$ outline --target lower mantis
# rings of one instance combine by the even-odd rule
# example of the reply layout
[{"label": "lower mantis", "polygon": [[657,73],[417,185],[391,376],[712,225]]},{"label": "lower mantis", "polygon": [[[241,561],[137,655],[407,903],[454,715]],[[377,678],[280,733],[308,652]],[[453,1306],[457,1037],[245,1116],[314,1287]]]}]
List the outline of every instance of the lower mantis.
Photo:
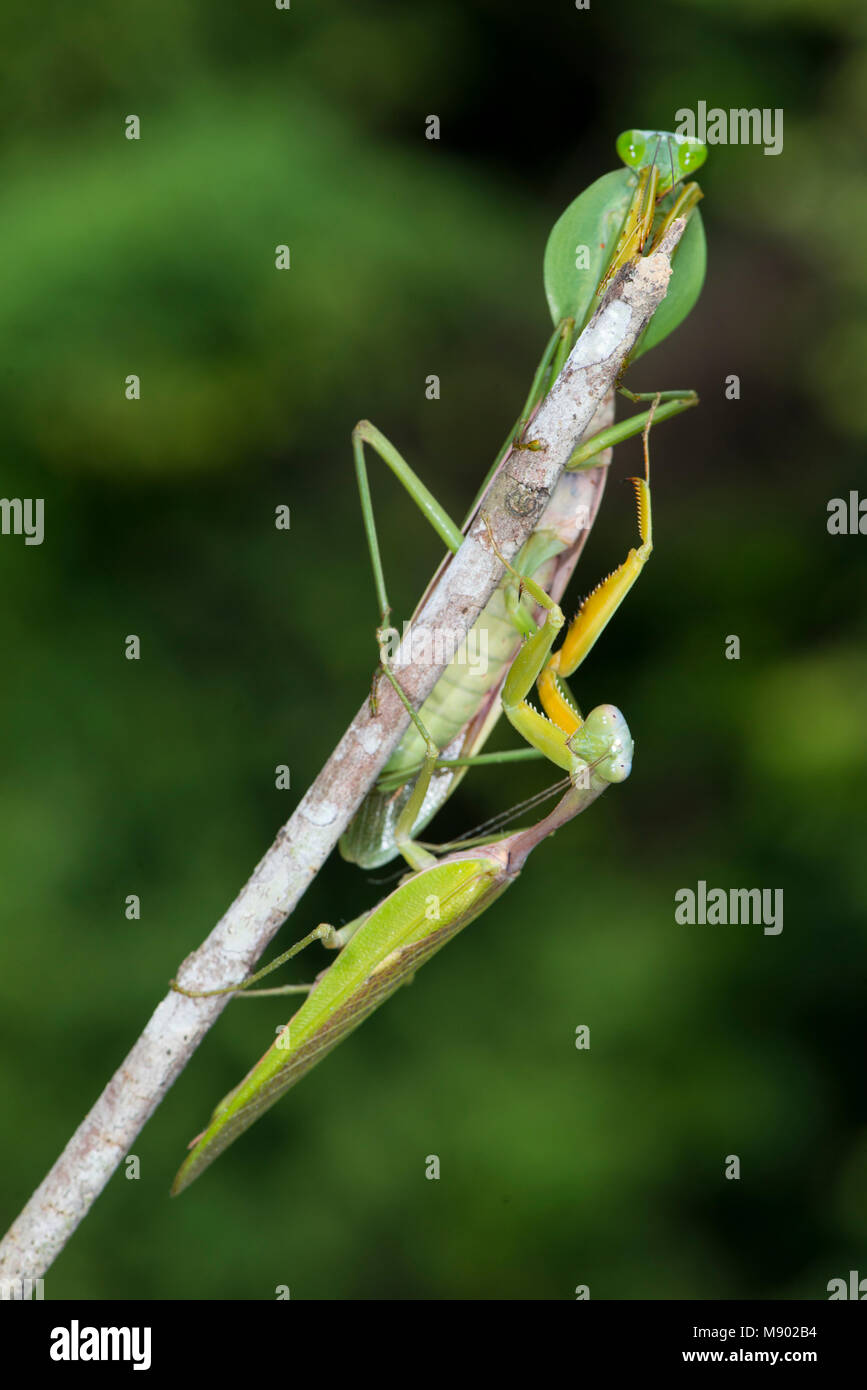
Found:
[{"label": "lower mantis", "polygon": [[[545,285],[556,327],[536,371],[520,417],[500,451],[481,490],[514,448],[532,448],[531,421],[611,276],[653,240],[652,251],[675,216],[690,216],[701,194],[694,182],[679,189],[679,182],[703,163],[705,146],[664,132],[629,130],[618,137],[617,150],[627,167],[601,178],[572,203],[553,228],[545,254]],[[367,870],[392,860],[401,848],[398,837],[420,832],[457,786],[469,766],[533,756],[535,749],[484,755],[481,750],[500,713],[499,691],[520,642],[533,629],[532,615],[518,602],[515,583],[505,582],[492,597],[470,635],[471,643],[484,643],[485,673],[467,667],[468,643],[461,644],[421,711],[422,721],[441,752],[412,827],[402,817],[428,746],[415,724],[411,725],[340,841],[341,855]],[[590,522],[604,482],[604,475],[585,481],[580,472],[604,461],[603,450],[640,432],[647,425],[647,411],[598,433],[576,450],[537,528],[517,562],[522,572],[562,592],[577,560]],[[380,614],[378,634],[382,665],[387,664],[386,639],[394,636],[365,462],[365,445],[371,446],[405,488],[452,554],[456,552],[475,513],[478,496],[461,528],[456,525],[388,439],[367,420],[353,430],[354,459]],[[658,342],[690,311],[703,278],[704,252],[700,223],[693,217],[678,253],[669,292],[632,357]],[[581,656],[570,644],[552,660],[539,689],[547,713],[557,697],[556,677],[573,672]],[[694,391],[663,392],[655,407],[657,423],[698,403]],[[638,573],[628,558],[620,578],[633,583]],[[575,250],[587,253],[587,264],[577,270]],[[654,399],[652,392],[641,398],[622,388],[633,401]]]},{"label": "lower mantis", "polygon": [[[217,1105],[207,1129],[191,1143],[191,1151],[175,1178],[171,1193],[178,1195],[245,1130],[463,928],[482,914],[516,879],[533,848],[580,813],[610,785],[627,779],[632,768],[633,742],[624,717],[614,705],[602,704],[582,718],[558,674],[551,679],[555,695],[550,719],[533,708],[526,699],[550,662],[552,647],[565,622],[562,610],[532,578],[522,575],[503,560],[513,579],[530,594],[545,614],[544,622],[529,636],[511,664],[503,686],[502,705],[508,719],[529,744],[567,773],[564,793],[554,810],[536,824],[495,841],[455,849],[439,859],[412,839],[411,832],[425,798],[437,758],[437,750],[417,713],[412,715],[429,747],[424,764],[400,817],[397,840],[412,873],[375,908],[339,929],[323,923],[273,962],[238,985],[206,993],[219,994],[246,990],[316,940],[341,952],[311,987],[293,985],[253,992],[272,995],[310,990],[307,999],[247,1077]],[[626,592],[620,570],[616,571],[597,588],[598,602],[585,604],[566,634],[574,650],[588,651]],[[645,477],[635,479],[641,546],[633,553],[640,568],[652,550],[648,447],[652,410],[644,431]],[[173,981],[174,989],[190,993]]]}]

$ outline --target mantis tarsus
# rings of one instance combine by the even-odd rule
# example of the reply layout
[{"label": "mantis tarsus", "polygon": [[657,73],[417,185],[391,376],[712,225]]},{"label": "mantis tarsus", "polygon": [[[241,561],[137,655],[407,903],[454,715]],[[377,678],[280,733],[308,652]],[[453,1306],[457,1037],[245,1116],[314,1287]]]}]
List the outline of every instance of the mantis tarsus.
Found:
[{"label": "mantis tarsus", "polygon": [[[340,953],[312,986],[293,985],[251,993],[280,994],[310,990],[307,999],[250,1073],[220,1104],[176,1176],[172,1192],[180,1193],[238,1136],[461,929],[487,909],[515,879],[535,846],[586,808],[611,783],[623,781],[631,770],[633,743],[624,717],[614,705],[600,705],[583,719],[563,682],[584,658],[637,577],[652,548],[648,434],[652,420],[685,408],[683,392],[662,403],[658,392],[649,411],[620,427],[617,438],[643,432],[646,476],[635,480],[641,545],[587,597],[557,653],[552,648],[565,622],[562,610],[535,577],[553,542],[537,530],[515,566],[504,561],[508,579],[501,592],[503,618],[519,635],[514,651],[503,659],[497,675],[503,711],[529,745],[567,773],[564,793],[554,810],[535,825],[473,848],[465,846],[437,858],[415,840],[414,833],[430,816],[427,798],[441,758],[441,742],[428,722],[428,701],[419,712],[410,709],[415,740],[416,777],[399,772],[410,785],[389,822],[388,858],[400,851],[413,872],[375,907],[340,929],[322,924],[260,972],[212,994],[243,992],[316,940]],[[356,460],[384,627],[389,613],[363,465],[362,440],[370,441],[418,499],[451,550],[462,536],[383,437],[369,427],[356,434]],[[640,171],[610,262],[616,267],[642,252],[659,214],[657,200],[663,179],[655,162],[647,166],[636,153]],[[518,447],[532,447],[526,428],[566,355],[564,347],[574,333],[572,314],[558,326],[538,370],[515,435]],[[477,749],[493,719],[476,715],[458,720],[458,735],[466,741],[469,728]],[[681,210],[700,196],[688,188],[673,196]],[[626,132],[627,150],[637,150],[646,132]],[[544,715],[533,708],[527,698],[537,682]],[[387,660],[382,671],[404,698]],[[671,175],[663,195],[677,185],[672,152]],[[493,467],[499,466],[514,441],[511,435]],[[582,447],[582,454],[601,447],[599,438]],[[690,146],[687,163],[697,164],[700,156]],[[534,611],[521,605],[524,593],[534,602]],[[545,615],[537,627],[532,611]]]}]

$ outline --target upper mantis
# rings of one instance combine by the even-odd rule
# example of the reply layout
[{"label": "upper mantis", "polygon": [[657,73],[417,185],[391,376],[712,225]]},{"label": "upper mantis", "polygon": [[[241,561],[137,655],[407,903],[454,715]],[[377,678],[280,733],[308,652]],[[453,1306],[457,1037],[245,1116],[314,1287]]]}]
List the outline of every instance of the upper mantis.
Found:
[{"label": "upper mantis", "polygon": [[[697,184],[678,185],[704,161],[705,146],[667,133],[630,130],[618,137],[617,150],[627,167],[600,178],[575,200],[552,228],[545,254],[545,286],[555,329],[544,351],[519,418],[497,456],[481,491],[497,468],[504,467],[513,448],[532,448],[532,419],[614,272],[650,243],[653,249],[675,216],[692,216],[675,259],[670,289],[635,352],[632,360],[665,337],[687,315],[701,288],[705,261],[703,233],[695,207],[701,195]],[[525,753],[480,754],[500,712],[499,692],[513,656],[533,625],[530,613],[517,601],[515,584],[506,579],[495,593],[419,712],[423,723],[440,752],[438,767],[411,831],[418,834],[460,782],[468,767],[483,761],[505,762]],[[641,431],[648,420],[646,411],[594,436],[577,449],[517,564],[545,587],[565,588],[589,527],[588,496],[597,504],[602,489],[589,489],[580,473],[599,461],[603,450]],[[411,725],[340,841],[341,855],[368,870],[386,863],[398,853],[396,828],[427,747],[418,726]],[[380,610],[380,644],[393,632],[363,449],[370,444],[400,481],[451,552],[455,553],[475,515],[476,502],[459,528],[387,439],[366,420],[353,431],[355,465]],[[694,391],[663,392],[655,416],[657,423],[697,403]],[[550,673],[571,674],[587,649],[574,659],[571,651],[553,660]],[[483,671],[467,663],[467,649],[485,654]],[[550,677],[539,690],[542,700],[554,699]]]},{"label": "upper mantis", "polygon": [[[414,833],[433,813],[429,799],[444,742],[439,721],[443,707],[462,746],[478,749],[492,723],[490,699],[476,696],[449,713],[447,700],[434,701],[442,680],[418,713],[410,709],[415,744],[398,749],[399,778],[407,785],[369,847],[376,863],[401,852],[413,872],[377,906],[340,929],[323,923],[272,963],[243,982],[210,993],[228,993],[247,988],[316,940],[341,952],[312,986],[290,986],[261,993],[310,992],[305,1002],[250,1074],[221,1102],[176,1177],[172,1192],[181,1192],[229,1144],[452,937],[487,908],[514,881],[536,844],[585,809],[610,784],[624,780],[631,771],[633,744],[624,716],[612,705],[600,705],[583,719],[563,679],[577,668],[636,579],[653,547],[647,435],[652,421],[694,402],[684,393],[669,393],[669,398],[615,431],[617,439],[643,431],[645,475],[635,480],[640,544],[586,599],[558,651],[552,648],[565,623],[563,612],[539,581],[538,572],[562,542],[541,524],[513,566],[504,561],[507,580],[480,620],[507,631],[513,649],[502,654],[490,690],[502,685],[501,708],[531,748],[567,772],[564,794],[555,809],[539,823],[477,848],[463,847],[437,858],[415,840]],[[669,142],[670,170],[667,179],[654,158],[646,162],[640,144],[657,133],[627,132],[618,143],[635,162],[639,174],[621,217],[621,231],[583,310],[572,285],[575,312],[562,318],[536,374],[522,417],[494,464],[499,467],[512,447],[532,447],[532,415],[557,375],[569,343],[611,274],[643,251],[661,217],[667,225],[674,213],[658,204],[668,193],[681,214],[690,211],[699,195],[694,185],[674,192],[687,167],[696,167],[704,153],[691,143],[678,151]],[[370,442],[406,485],[453,551],[462,535],[391,446],[372,426],[359,426],[354,434],[356,464],[381,611],[382,671],[405,699],[385,654],[383,632],[390,616],[367,486],[362,442]],[[555,314],[562,301],[563,285],[547,267],[546,281]],[[578,449],[578,467],[602,445],[599,437]],[[536,683],[545,715],[532,708],[527,698]],[[608,189],[606,217],[615,202]],[[459,769],[478,757],[463,755]],[[524,593],[533,601],[533,610],[523,605]],[[583,195],[596,194],[603,178]],[[545,614],[538,627],[533,613]]]}]

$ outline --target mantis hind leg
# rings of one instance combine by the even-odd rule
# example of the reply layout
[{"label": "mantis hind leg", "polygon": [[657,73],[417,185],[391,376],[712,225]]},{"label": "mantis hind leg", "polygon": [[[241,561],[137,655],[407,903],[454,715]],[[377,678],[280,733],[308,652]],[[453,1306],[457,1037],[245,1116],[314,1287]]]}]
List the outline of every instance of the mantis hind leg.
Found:
[{"label": "mantis hind leg", "polygon": [[[353,454],[364,525],[373,572],[380,618],[376,634],[380,650],[380,664],[386,666],[383,651],[389,630],[391,608],[387,593],[364,451],[366,444],[371,446],[404,487],[421,512],[452,553],[456,553],[463,540],[462,532],[388,439],[369,421],[363,420],[357,423],[352,433]],[[371,689],[371,708],[376,709],[376,687],[380,674],[378,669],[374,674]]]},{"label": "mantis hind leg", "polygon": [[370,912],[365,912],[339,929],[327,923],[322,923],[298,942],[267,965],[236,984],[214,990],[202,991],[187,990],[174,979],[169,982],[174,991],[191,998],[203,998],[236,993],[241,997],[260,997],[307,993],[314,987],[314,983],[292,984],[274,988],[254,989],[249,988],[279,968],[314,942],[319,941],[328,949],[341,950],[368,918]]},{"label": "mantis hind leg", "polygon": [[[341,944],[333,939],[339,935],[331,925],[323,923],[265,967],[235,984],[216,989],[204,991],[193,991],[182,986],[174,979],[170,981],[171,989],[190,998],[204,998],[246,991],[248,987],[263,978],[295,956],[307,946],[318,940],[330,946]],[[275,990],[253,991],[257,994],[282,994],[308,992],[313,988],[312,984],[285,986]]]}]

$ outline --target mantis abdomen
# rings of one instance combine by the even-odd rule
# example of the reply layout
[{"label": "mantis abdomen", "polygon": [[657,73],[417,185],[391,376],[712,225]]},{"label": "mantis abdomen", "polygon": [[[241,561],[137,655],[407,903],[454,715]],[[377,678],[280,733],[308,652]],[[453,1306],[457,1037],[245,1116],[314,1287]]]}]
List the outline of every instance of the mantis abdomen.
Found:
[{"label": "mantis abdomen", "polygon": [[509,871],[508,855],[463,853],[414,876],[389,895],[374,910],[315,985],[308,998],[246,1078],[218,1104],[205,1131],[197,1137],[172,1186],[173,1196],[181,1192],[227,1147],[418,970],[434,954],[492,903],[516,876]]}]

